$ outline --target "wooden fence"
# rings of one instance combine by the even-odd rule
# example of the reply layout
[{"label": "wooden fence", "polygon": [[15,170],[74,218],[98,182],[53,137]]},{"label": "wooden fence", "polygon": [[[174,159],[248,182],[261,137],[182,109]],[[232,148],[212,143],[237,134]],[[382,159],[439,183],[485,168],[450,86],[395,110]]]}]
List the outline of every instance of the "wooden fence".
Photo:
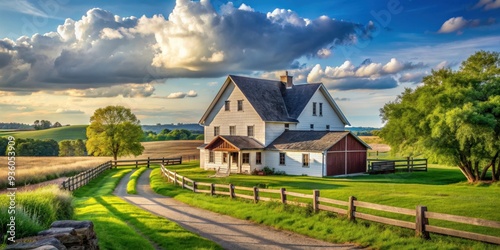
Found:
[{"label": "wooden fence", "polygon": [[91,180],[95,178],[105,170],[113,167],[124,166],[131,166],[135,165],[136,169],[139,166],[146,166],[149,168],[151,164],[156,163],[164,165],[182,164],[182,157],[176,158],[166,158],[164,157],[160,158],[152,159],[148,157],[147,159],[127,160],[108,161],[94,168],[87,170],[76,175],[68,178],[60,185],[61,189],[72,191],[77,189],[88,184]]},{"label": "wooden fence", "polygon": [[[427,171],[427,166],[428,164],[427,159],[415,159],[407,156],[407,159],[401,160],[396,160],[374,159],[367,159],[368,167],[368,173],[387,172],[391,172],[393,171],[398,172],[410,172],[423,171]],[[392,171],[388,169],[391,164],[393,169]]]},{"label": "wooden fence", "polygon": [[146,166],[149,168],[151,164],[158,164],[167,165],[182,164],[183,159],[182,156],[181,157],[175,158],[164,158],[166,157],[158,158],[152,158],[148,157],[147,159],[125,160],[121,160],[111,161],[114,167],[123,166],[128,166],[135,165],[136,169],[139,166]]},{"label": "wooden fence", "polygon": [[104,171],[108,169],[112,168],[111,160],[106,162],[94,168],[87,170],[76,175],[68,178],[64,181],[62,183],[60,187],[62,189],[72,191],[77,189],[87,184],[93,179],[97,177]]},{"label": "wooden fence", "polygon": [[[312,205],[312,209],[316,212],[320,210],[332,212],[345,215],[352,221],[358,219],[362,219],[415,230],[416,236],[422,237],[426,239],[430,239],[429,232],[445,235],[453,236],[496,244],[500,244],[500,237],[481,234],[447,228],[430,225],[429,219],[434,219],[462,223],[466,224],[500,229],[500,222],[482,219],[432,212],[428,211],[426,206],[417,206],[416,209],[410,209],[377,204],[368,202],[358,201],[355,197],[351,196],[348,201],[344,201],[321,197],[319,190],[313,190],[311,194],[305,194],[286,191],[286,188],[276,189],[266,189],[254,187],[245,187],[235,186],[231,184],[218,184],[201,182],[197,182],[169,170],[162,165],[161,170],[164,176],[175,185],[179,185],[196,193],[206,193],[212,195],[224,195],[234,198],[240,198],[253,200],[256,204],[259,201],[276,201],[285,204],[304,206],[304,207]],[[414,222],[394,219],[357,211],[357,208],[363,208],[416,217]]]}]

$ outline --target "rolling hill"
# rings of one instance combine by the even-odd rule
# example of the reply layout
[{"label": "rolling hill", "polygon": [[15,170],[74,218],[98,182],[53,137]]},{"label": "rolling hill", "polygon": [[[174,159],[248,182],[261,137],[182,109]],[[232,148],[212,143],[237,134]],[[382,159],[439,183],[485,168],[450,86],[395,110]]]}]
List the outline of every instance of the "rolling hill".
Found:
[{"label": "rolling hill", "polygon": [[53,139],[57,141],[68,140],[74,140],[79,139],[86,140],[86,129],[87,125],[74,125],[72,126],[66,126],[57,128],[53,128],[42,130],[20,131],[0,131],[0,137],[11,136],[18,138],[24,138],[41,139],[39,140],[48,139]]}]

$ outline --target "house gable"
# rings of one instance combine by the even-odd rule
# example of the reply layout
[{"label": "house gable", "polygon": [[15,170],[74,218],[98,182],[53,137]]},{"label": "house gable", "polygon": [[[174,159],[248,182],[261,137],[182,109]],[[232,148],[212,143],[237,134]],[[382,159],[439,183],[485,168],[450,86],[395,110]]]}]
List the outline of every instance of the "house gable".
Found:
[{"label": "house gable", "polygon": [[[258,141],[262,143],[264,142],[265,132],[265,127],[264,123],[259,115],[243,93],[235,83],[228,76],[228,78],[200,121],[200,124],[204,126],[205,143],[209,143],[217,136],[214,132],[214,127],[219,127],[219,135],[228,135],[248,136],[248,125],[253,127],[254,138]],[[241,102],[242,110],[238,110],[238,103]],[[229,110],[226,110],[226,102],[228,100]]]},{"label": "house gable", "polygon": [[[304,107],[297,119],[301,122],[297,126],[297,130],[328,130],[335,131],[344,130],[345,126],[350,124],[345,117],[342,112],[323,85],[320,85]],[[313,113],[313,106],[315,106],[315,113]],[[311,124],[314,124],[314,128],[311,128]]]}]

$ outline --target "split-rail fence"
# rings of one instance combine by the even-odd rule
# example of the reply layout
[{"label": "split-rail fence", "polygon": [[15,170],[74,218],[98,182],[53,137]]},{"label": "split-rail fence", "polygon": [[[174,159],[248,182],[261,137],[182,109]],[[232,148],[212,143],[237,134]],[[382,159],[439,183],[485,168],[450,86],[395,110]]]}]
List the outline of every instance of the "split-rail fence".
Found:
[{"label": "split-rail fence", "polygon": [[[162,165],[161,170],[164,176],[175,185],[179,185],[196,193],[206,193],[212,195],[224,195],[234,198],[240,198],[253,200],[256,203],[260,201],[275,201],[287,204],[307,207],[312,205],[312,209],[316,212],[320,210],[332,212],[345,215],[352,221],[358,219],[362,219],[415,230],[416,236],[427,239],[431,239],[429,233],[434,233],[458,237],[500,245],[500,237],[498,237],[431,225],[428,219],[433,219],[486,227],[500,229],[500,222],[476,218],[453,215],[428,211],[426,206],[419,205],[414,209],[403,208],[372,203],[362,201],[358,201],[355,197],[351,196],[348,201],[336,200],[320,196],[320,190],[312,190],[312,194],[306,194],[287,191],[285,188],[275,189],[269,189],[254,187],[247,187],[235,186],[231,184],[218,184],[201,182],[197,182],[168,169]],[[414,222],[394,219],[357,211],[357,208],[363,208],[416,217]]]},{"label": "split-rail fence", "polygon": [[88,184],[92,180],[99,176],[103,172],[108,169],[115,167],[122,166],[135,166],[136,168],[140,166],[145,166],[149,168],[151,164],[173,165],[174,164],[182,164],[182,157],[174,158],[148,158],[147,159],[127,160],[108,161],[96,167],[87,170],[68,178],[60,184],[60,188],[66,190],[73,191],[79,188]]}]

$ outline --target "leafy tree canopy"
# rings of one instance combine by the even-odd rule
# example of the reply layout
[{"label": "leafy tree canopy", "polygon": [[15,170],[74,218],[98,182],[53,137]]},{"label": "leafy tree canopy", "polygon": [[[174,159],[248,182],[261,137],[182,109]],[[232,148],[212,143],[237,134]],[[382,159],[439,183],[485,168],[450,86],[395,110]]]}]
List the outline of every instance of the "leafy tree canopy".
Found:
[{"label": "leafy tree canopy", "polygon": [[112,155],[116,161],[118,156],[134,155],[135,156],[139,155],[143,152],[144,148],[140,143],[143,133],[140,122],[130,110],[122,106],[109,106],[96,110],[90,120],[90,124],[87,128],[86,133],[88,139],[86,143],[87,150],[89,155],[100,156],[108,156]]},{"label": "leafy tree canopy", "polygon": [[458,166],[469,182],[473,182],[487,178],[487,170],[492,169],[491,177],[493,181],[499,180],[500,159],[500,57],[498,52],[479,51],[462,63],[458,71],[454,71],[448,68],[434,71],[423,79],[423,85],[413,90],[408,88],[392,102],[387,103],[380,111],[382,120],[386,123],[379,134],[392,148],[396,152],[410,155],[415,154],[423,154],[430,158],[441,162]]}]

